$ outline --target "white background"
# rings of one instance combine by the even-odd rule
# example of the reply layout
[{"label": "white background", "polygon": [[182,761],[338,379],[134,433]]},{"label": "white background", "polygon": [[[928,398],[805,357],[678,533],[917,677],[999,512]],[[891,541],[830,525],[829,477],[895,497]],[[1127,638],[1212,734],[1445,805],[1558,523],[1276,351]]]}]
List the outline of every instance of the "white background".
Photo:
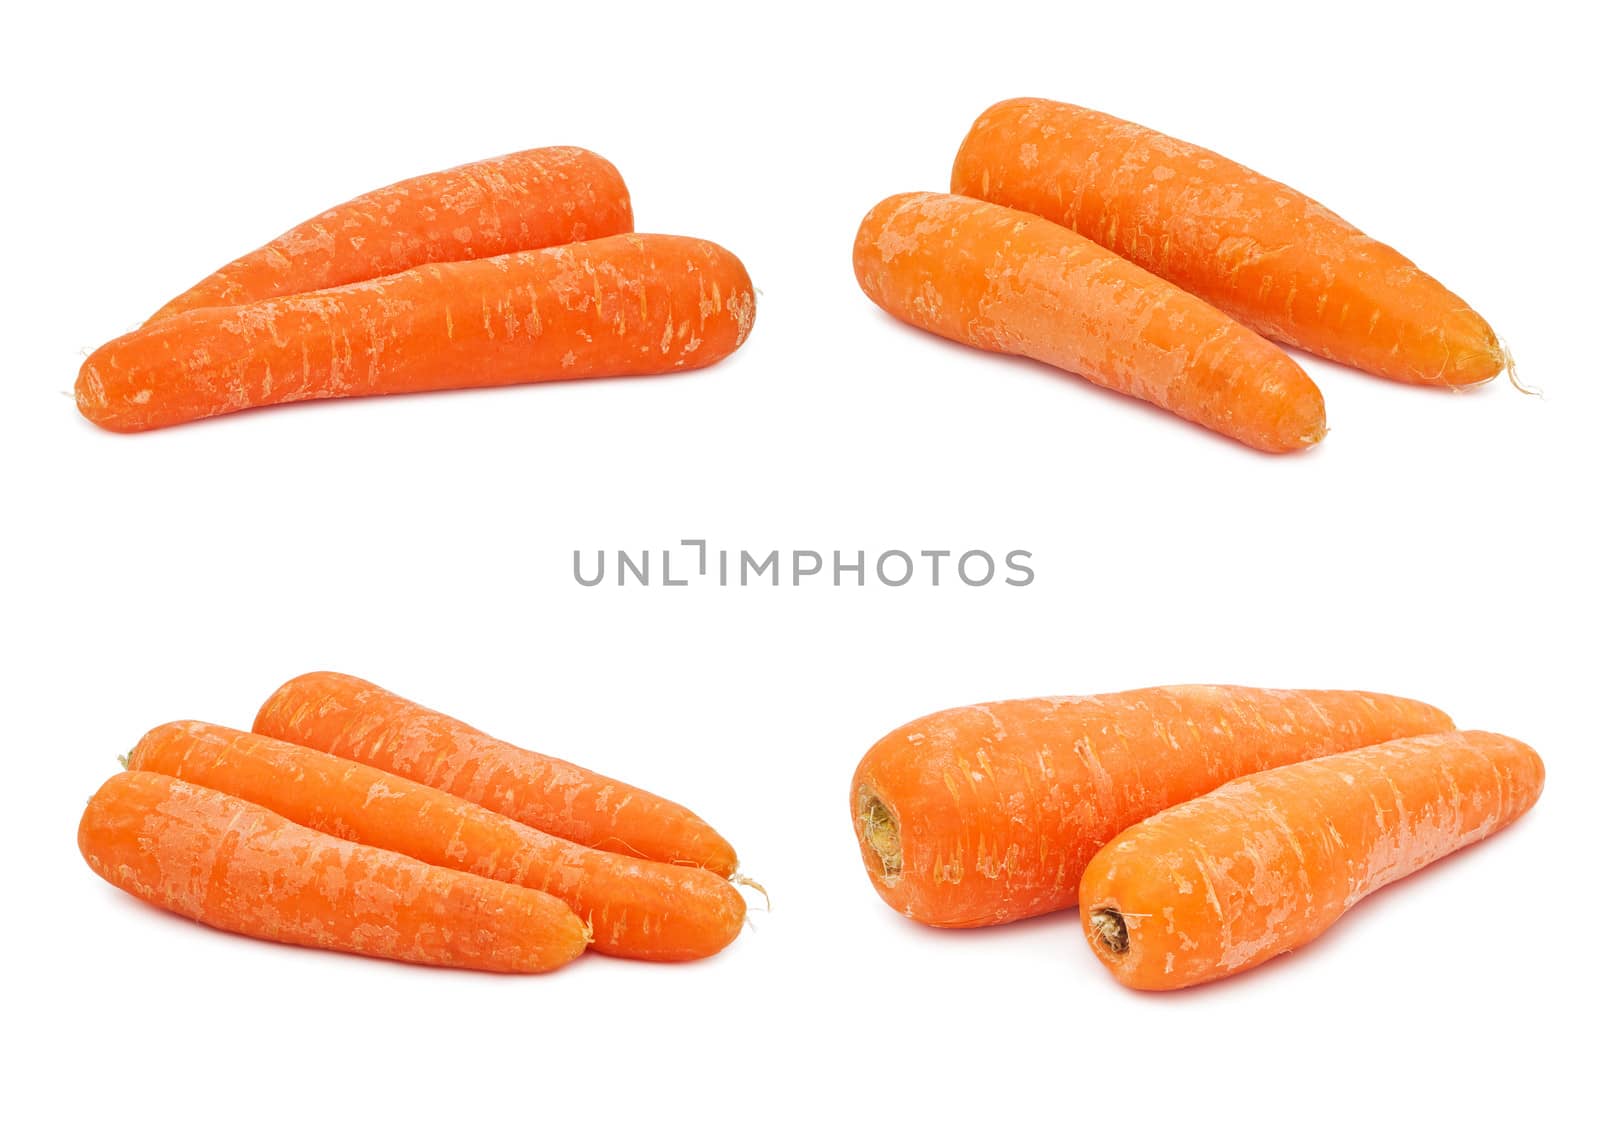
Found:
[{"label": "white background", "polygon": [[[4,380],[5,949],[8,1100],[46,1120],[448,1121],[928,1121],[1081,1116],[1228,1122],[1567,1117],[1584,1037],[1568,1022],[1593,1007],[1594,579],[1595,258],[1589,124],[1595,98],[1585,36],[1535,5],[1423,15],[1403,5],[924,5],[826,7],[455,4],[356,12],[321,3],[181,12],[31,9],[8,51]],[[1550,767],[1545,800],[1516,828],[1366,903],[1310,949],[1230,982],[1170,996],[1140,996],[1115,986],[1082,943],[1075,912],[982,933],[936,933],[898,919],[871,892],[850,834],[846,783],[859,756],[882,733],[928,710],[998,697],[1096,691],[1191,679],[1410,693],[1536,745]],[[145,728],[183,716],[247,726],[263,696],[291,674],[323,667],[354,672],[508,737],[665,792],[721,827],[774,900],[727,953],[699,965],[666,968],[591,957],[542,979],[431,971],[239,940],[145,908],[91,876],[73,845],[81,805]],[[1331,432],[1319,450],[1275,460],[1041,366],[967,352],[890,321],[854,287],[848,253],[857,220],[887,193],[942,188],[964,129],[989,102],[1024,93],[1076,100],[1210,146],[1301,188],[1416,259],[1487,315],[1545,399],[1497,385],[1462,395],[1405,388],[1304,358],[1326,395]],[[82,356],[224,261],[339,200],[403,177],[512,149],[579,143],[613,159],[631,185],[640,229],[709,236],[742,255],[761,292],[754,337],[730,362],[695,375],[293,407],[128,438],[95,431],[66,398]],[[569,578],[573,548],[660,548],[690,536],[737,549],[1031,549],[1039,578],[1028,588],[581,589]]]}]

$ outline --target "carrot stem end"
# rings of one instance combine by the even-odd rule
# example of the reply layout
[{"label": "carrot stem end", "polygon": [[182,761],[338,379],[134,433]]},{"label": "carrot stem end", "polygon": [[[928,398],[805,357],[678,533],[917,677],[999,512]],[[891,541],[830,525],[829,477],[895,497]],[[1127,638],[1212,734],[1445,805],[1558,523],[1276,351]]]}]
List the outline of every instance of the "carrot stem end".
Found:
[{"label": "carrot stem end", "polygon": [[898,880],[903,867],[903,850],[898,821],[894,813],[877,795],[864,791],[860,795],[859,816],[862,842],[876,855],[881,867],[881,878],[891,885]]}]

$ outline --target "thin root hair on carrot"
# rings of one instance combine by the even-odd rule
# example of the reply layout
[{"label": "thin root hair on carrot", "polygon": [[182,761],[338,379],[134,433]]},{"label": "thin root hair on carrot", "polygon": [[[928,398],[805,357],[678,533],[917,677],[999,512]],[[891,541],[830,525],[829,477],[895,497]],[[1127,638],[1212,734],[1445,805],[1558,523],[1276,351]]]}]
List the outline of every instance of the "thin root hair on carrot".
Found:
[{"label": "thin root hair on carrot", "polygon": [[1516,363],[1510,350],[1501,343],[1500,351],[1506,373],[1511,386],[1521,393],[1544,399],[1544,394],[1541,387],[1526,383],[1519,379]]},{"label": "thin root hair on carrot", "polygon": [[740,873],[736,872],[727,878],[730,883],[736,886],[752,888],[762,895],[764,902],[764,911],[770,913],[772,909],[770,895],[764,885],[759,882]]}]

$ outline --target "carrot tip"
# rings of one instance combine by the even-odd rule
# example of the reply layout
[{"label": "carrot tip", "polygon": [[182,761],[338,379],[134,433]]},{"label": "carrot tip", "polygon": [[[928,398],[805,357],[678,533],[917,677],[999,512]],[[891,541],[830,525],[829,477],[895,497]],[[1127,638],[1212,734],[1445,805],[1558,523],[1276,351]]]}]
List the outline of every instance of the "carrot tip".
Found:
[{"label": "carrot tip", "polygon": [[860,798],[858,818],[861,826],[861,839],[877,857],[881,867],[881,876],[885,884],[892,886],[898,879],[903,867],[903,847],[897,818],[892,810],[876,795],[863,789]]},{"label": "carrot tip", "polygon": [[1516,364],[1510,351],[1502,344],[1499,349],[1505,371],[1511,386],[1519,392],[1543,399],[1544,395],[1542,389],[1533,385],[1524,383],[1519,379]]},{"label": "carrot tip", "polygon": [[762,895],[764,902],[764,910],[770,913],[771,909],[771,903],[770,894],[760,882],[736,872],[727,878],[730,883],[736,886],[753,888]]}]

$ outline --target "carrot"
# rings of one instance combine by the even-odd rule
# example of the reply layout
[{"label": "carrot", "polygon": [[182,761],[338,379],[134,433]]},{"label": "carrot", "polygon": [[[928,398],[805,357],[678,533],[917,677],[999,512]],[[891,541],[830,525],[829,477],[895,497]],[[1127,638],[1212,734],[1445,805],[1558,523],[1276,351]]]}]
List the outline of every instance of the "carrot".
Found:
[{"label": "carrot", "polygon": [[1345,691],[1287,691],[1189,684],[1097,696],[1024,699],[953,709],[922,718],[892,732],[868,751],[855,772],[851,790],[852,812],[864,864],[878,893],[889,905],[914,920],[941,927],[980,927],[1034,916],[1072,906],[1084,868],[1100,847],[1128,825],[1243,774],[1403,736],[1450,730],[1450,717],[1426,704],[1393,696]]},{"label": "carrot", "polygon": [[1122,984],[1144,990],[1176,989],[1237,973],[1301,946],[1327,930],[1353,905],[1375,891],[1501,829],[1531,808],[1543,788],[1544,767],[1535,751],[1514,739],[1485,732],[1452,732],[1404,739],[1261,772],[1161,812],[1119,834],[1089,863],[1080,892],[1084,931],[1095,954]]},{"label": "carrot", "polygon": [[626,857],[563,841],[448,793],[366,765],[257,734],[188,720],[164,725],[150,731],[128,755],[130,769],[157,772],[240,797],[317,831],[414,857],[427,863],[544,891],[566,902],[591,929],[594,949],[607,954],[658,962],[703,958],[723,948],[740,933],[746,903],[731,883],[706,870]]},{"label": "carrot", "polygon": [[1068,227],[1218,307],[1264,336],[1375,374],[1406,383],[1463,386],[1490,380],[1511,363],[1488,323],[1459,298],[1409,260],[1301,193],[1208,150],[1093,110],[1033,97],[1000,102],[980,115],[961,145],[952,171],[952,191],[1038,214]]},{"label": "carrot", "polygon": [[744,341],[754,316],[754,295],[739,259],[709,241],[662,235],[618,235],[610,238],[471,261],[424,265],[383,278],[231,308],[199,309],[169,317],[105,344],[85,361],[76,384],[79,410],[94,423],[115,431],[141,431],[254,407],[318,398],[360,396],[620,375],[645,375],[704,367],[730,354]]},{"label": "carrot", "polygon": [[913,192],[888,198],[866,215],[855,241],[854,266],[861,289],[885,311],[922,329],[985,350],[1026,356],[1079,374],[1101,386],[1147,401],[1265,452],[1287,452],[1315,444],[1326,431],[1322,395],[1307,375],[1282,351],[1204,303],[1061,226],[1029,214],[959,196]]},{"label": "carrot", "polygon": [[352,843],[298,825],[252,803],[159,774],[129,770],[109,779],[90,801],[79,826],[79,849],[92,869],[111,884],[155,906],[220,929],[266,940],[433,965],[506,972],[540,972],[560,967],[579,955],[588,941],[584,925],[560,899],[526,888],[437,867],[396,853]]},{"label": "carrot", "polygon": [[577,147],[551,147],[522,151],[405,180],[352,199],[294,227],[263,246],[227,264],[156,311],[152,321],[197,308],[242,305],[269,298],[324,289],[388,275],[428,263],[480,258],[631,232],[633,220],[628,191],[615,167],[598,155]]},{"label": "carrot", "polygon": [[664,862],[702,867],[724,877],[733,875],[737,861],[733,848],[702,819],[675,803],[578,766],[497,740],[455,719],[426,708],[353,676],[319,671],[293,678],[265,701],[253,724],[255,732],[373,766],[445,791],[550,834],[597,849]]}]

